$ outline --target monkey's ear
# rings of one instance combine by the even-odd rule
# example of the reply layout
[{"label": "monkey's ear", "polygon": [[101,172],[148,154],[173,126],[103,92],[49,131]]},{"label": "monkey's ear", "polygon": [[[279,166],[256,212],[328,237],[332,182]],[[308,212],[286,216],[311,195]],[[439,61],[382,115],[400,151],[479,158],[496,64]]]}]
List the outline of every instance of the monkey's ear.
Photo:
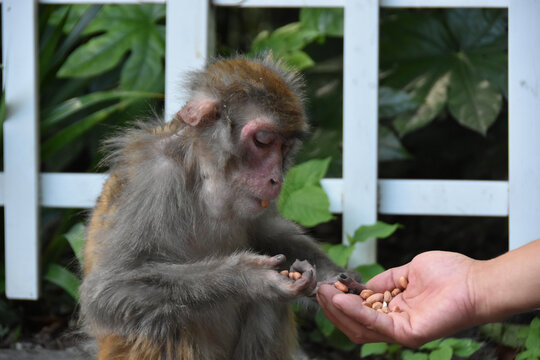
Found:
[{"label": "monkey's ear", "polygon": [[198,126],[205,123],[213,122],[217,119],[219,115],[218,106],[218,101],[208,98],[201,97],[190,100],[177,114],[177,118],[191,126]]}]

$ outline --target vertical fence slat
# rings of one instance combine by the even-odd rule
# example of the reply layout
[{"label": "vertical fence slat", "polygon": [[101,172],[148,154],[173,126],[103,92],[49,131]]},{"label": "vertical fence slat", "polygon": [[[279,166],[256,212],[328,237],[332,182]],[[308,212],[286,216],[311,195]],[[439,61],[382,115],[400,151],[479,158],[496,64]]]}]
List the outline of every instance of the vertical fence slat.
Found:
[{"label": "vertical fence slat", "polygon": [[37,0],[4,0],[2,4],[4,81],[6,94],[7,118],[4,124],[4,166],[5,232],[6,280],[6,294],[8,298],[27,299],[37,299],[39,295],[39,256],[38,231],[39,219],[38,212],[39,150],[37,75]]},{"label": "vertical fence slat", "polygon": [[200,69],[204,64],[209,55],[208,47],[209,31],[209,1],[176,0],[174,1],[167,1],[166,36],[165,109],[165,118],[168,122],[180,108],[184,105],[186,98],[182,85],[183,75],[188,71]]},{"label": "vertical fence slat", "polygon": [[[344,57],[343,152],[343,227],[344,239],[348,233],[352,235],[357,227],[364,224],[371,224],[375,222],[377,217],[377,172],[378,86],[378,54],[379,4],[377,0],[346,0],[345,5]],[[350,262],[352,266],[364,263],[372,263],[376,261],[376,244],[374,240],[358,245]]]},{"label": "vertical fence slat", "polygon": [[509,190],[509,248],[514,249],[530,241],[540,238],[540,161],[538,157],[540,153],[540,26],[538,18],[540,14],[540,0],[510,0],[509,5]]}]

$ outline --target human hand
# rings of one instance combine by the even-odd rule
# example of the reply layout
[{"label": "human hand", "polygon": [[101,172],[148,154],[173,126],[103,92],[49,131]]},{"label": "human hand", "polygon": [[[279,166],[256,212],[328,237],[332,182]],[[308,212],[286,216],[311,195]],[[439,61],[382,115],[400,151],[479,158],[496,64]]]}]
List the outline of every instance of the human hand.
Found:
[{"label": "human hand", "polygon": [[455,332],[463,328],[474,325],[478,320],[475,315],[473,300],[473,288],[469,275],[477,261],[460,254],[448,252],[432,251],[418,255],[406,265],[388,270],[370,280],[365,286],[377,292],[382,292],[399,287],[399,277],[405,276],[409,283],[406,290],[392,299],[388,307],[400,306],[401,312],[381,313],[362,305],[362,298],[357,295],[345,294],[329,285],[324,285],[319,288],[317,298],[326,316],[355,343],[378,342],[382,341],[416,347],[426,342]]}]

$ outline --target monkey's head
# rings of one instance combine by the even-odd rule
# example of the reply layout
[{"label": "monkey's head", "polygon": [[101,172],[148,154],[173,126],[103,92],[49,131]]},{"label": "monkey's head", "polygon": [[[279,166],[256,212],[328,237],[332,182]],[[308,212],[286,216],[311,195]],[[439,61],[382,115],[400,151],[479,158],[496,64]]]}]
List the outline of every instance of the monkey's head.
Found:
[{"label": "monkey's head", "polygon": [[250,218],[259,215],[280,193],[285,171],[290,167],[292,154],[308,130],[303,104],[301,79],[296,72],[287,70],[268,57],[260,60],[250,60],[243,58],[220,60],[210,64],[204,70],[192,74],[189,85],[191,97],[187,104],[177,113],[177,120],[184,124],[182,131],[193,133],[194,144],[199,150],[199,169],[202,197],[210,213],[218,217],[227,216]]}]

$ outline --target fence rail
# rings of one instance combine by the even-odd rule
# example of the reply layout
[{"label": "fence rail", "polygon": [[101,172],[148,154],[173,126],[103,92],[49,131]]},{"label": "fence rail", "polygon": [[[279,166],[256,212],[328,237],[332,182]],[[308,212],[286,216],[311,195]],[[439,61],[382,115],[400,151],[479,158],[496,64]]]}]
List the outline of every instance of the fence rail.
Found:
[{"label": "fence rail", "polygon": [[[540,113],[538,66],[540,62],[540,48],[532,45],[540,43],[540,25],[536,19],[540,11],[540,0],[252,0],[212,0],[213,6],[270,7],[342,7],[345,11],[344,48],[344,139],[343,179],[323,179],[322,186],[329,195],[332,213],[343,213],[343,233],[352,233],[359,225],[373,223],[379,214],[486,216],[508,216],[510,229],[509,248],[515,248],[540,236],[540,152],[537,141],[540,137],[540,123],[536,114]],[[509,181],[473,181],[377,179],[378,32],[380,7],[474,7],[509,8]],[[105,179],[105,174],[38,173],[39,157],[37,91],[37,4],[167,4],[166,43],[173,44],[181,42],[182,46],[166,46],[165,113],[169,116],[182,105],[183,100],[175,94],[177,81],[186,70],[200,67],[212,53],[212,20],[209,1],[171,0],[2,0],[2,7],[4,83],[8,113],[4,128],[4,173],[0,173],[0,205],[5,205],[6,293],[9,298],[36,299],[39,295],[39,272],[38,207],[83,208],[92,207]],[[373,262],[376,256],[375,242],[371,241],[356,249],[352,265]]]},{"label": "fence rail", "polygon": [[[510,0],[380,0],[379,6],[383,7],[404,8],[507,8]],[[333,8],[339,8],[344,7],[347,0],[212,0],[213,6],[229,6],[248,7],[271,8],[295,8],[310,7]],[[37,0],[41,4],[47,4],[51,5],[56,4],[119,4],[170,4],[175,1],[159,0]]]}]

